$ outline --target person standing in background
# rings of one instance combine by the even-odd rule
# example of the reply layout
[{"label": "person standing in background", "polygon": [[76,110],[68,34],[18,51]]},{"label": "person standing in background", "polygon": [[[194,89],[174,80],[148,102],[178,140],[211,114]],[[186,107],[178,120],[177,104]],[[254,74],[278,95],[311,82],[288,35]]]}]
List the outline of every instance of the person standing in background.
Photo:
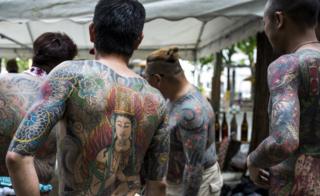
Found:
[{"label": "person standing in background", "polygon": [[8,60],[6,65],[6,69],[8,72],[9,73],[18,73],[19,70],[17,62],[15,59],[12,59]]},{"label": "person standing in background", "polygon": [[170,144],[170,153],[168,173],[166,178],[168,186],[167,191],[167,196],[177,196],[181,195],[188,196],[199,196],[220,195],[220,190],[223,184],[219,166],[217,160],[215,145],[214,114],[213,110],[206,98],[202,96],[199,90],[188,82],[179,62],[178,52],[178,48],[159,49],[150,54],[147,59],[147,67],[145,73],[145,77],[150,84],[159,90],[165,98],[169,100],[168,106],[169,118]]}]

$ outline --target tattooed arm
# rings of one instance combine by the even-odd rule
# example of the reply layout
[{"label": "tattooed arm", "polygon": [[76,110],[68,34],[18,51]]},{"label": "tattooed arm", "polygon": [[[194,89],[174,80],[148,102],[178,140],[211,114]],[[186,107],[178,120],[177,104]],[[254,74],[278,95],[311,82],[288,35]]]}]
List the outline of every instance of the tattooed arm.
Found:
[{"label": "tattooed arm", "polygon": [[146,195],[155,195],[159,196],[161,195],[165,195],[165,185],[163,181],[167,173],[168,162],[169,156],[169,145],[170,136],[167,127],[167,115],[165,107],[165,104],[163,104],[162,111],[161,119],[162,119],[160,124],[157,130],[154,135],[144,161],[145,161],[143,170],[146,172]]},{"label": "tattooed arm", "polygon": [[298,87],[299,83],[298,76],[299,71],[298,60],[294,55],[287,55],[280,58],[270,65],[268,72],[268,83],[270,91],[270,96],[272,109],[270,119],[270,136],[263,141],[257,148],[257,149],[249,155],[249,160],[253,166],[261,168],[268,168],[280,163],[285,160],[294,152],[295,152],[299,145],[299,134],[300,112],[300,106],[298,96]]},{"label": "tattooed arm", "polygon": [[195,108],[183,108],[181,112],[181,118],[178,125],[179,127],[181,139],[185,156],[185,162],[186,160],[183,177],[184,191],[183,195],[197,195],[202,181],[202,174],[204,170],[202,163],[203,162],[205,153],[208,136],[207,134],[208,132],[204,130],[204,120],[201,114],[194,109]]},{"label": "tattooed arm", "polygon": [[56,136],[57,126],[53,128],[53,129],[48,137],[47,141],[42,146],[36,153],[34,159],[34,164],[38,178],[39,178],[39,182],[44,184],[48,184],[52,178],[54,174],[55,165],[56,161],[56,155],[57,149],[56,142]]},{"label": "tattooed arm", "polygon": [[47,80],[41,88],[42,98],[31,108],[26,116],[21,123],[11,143],[7,154],[6,161],[10,176],[11,176],[16,193],[18,196],[27,193],[30,195],[39,195],[38,178],[36,174],[33,162],[33,156],[47,138],[52,128],[64,114],[66,100],[69,96],[73,89],[73,84],[65,78],[68,78],[63,70],[63,66],[62,66],[51,73]]}]

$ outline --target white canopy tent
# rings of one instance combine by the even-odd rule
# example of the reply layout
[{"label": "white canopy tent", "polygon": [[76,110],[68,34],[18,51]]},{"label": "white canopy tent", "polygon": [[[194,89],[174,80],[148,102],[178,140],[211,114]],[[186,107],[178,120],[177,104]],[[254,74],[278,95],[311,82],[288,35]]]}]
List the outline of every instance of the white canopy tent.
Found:
[{"label": "white canopy tent", "polygon": [[[145,6],[147,13],[147,20],[144,31],[145,38],[139,50],[134,56],[142,58],[150,51],[158,48],[173,45],[179,46],[182,50],[182,57],[193,60],[204,55],[210,54],[248,37],[262,30],[262,25],[261,18],[264,6],[267,0],[140,0]],[[31,57],[31,49],[33,40],[42,33],[49,31],[58,31],[67,33],[77,44],[80,50],[79,58],[88,58],[88,51],[92,46],[89,40],[88,27],[91,21],[94,8],[97,0],[34,0],[30,1],[20,0],[0,0],[0,38],[0,57],[12,58],[18,56],[23,57]]]}]

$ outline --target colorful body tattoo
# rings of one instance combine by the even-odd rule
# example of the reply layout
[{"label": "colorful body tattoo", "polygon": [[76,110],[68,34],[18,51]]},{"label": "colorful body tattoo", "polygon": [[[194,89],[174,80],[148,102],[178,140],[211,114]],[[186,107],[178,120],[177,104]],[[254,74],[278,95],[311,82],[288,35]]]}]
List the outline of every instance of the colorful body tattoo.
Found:
[{"label": "colorful body tattoo", "polygon": [[169,103],[169,128],[171,137],[169,166],[168,171],[167,180],[171,183],[179,184],[183,183],[184,187],[184,191],[183,195],[197,195],[202,181],[202,174],[205,169],[213,165],[216,161],[216,153],[214,139],[215,141],[214,130],[214,114],[211,106],[198,90],[194,88],[188,92],[185,96],[174,102]]},{"label": "colorful body tattoo", "polygon": [[[169,134],[167,130],[167,119],[165,102],[159,92],[147,84],[145,80],[141,78],[122,77],[106,66],[97,61],[69,61],[60,65],[49,74],[48,79],[42,87],[42,98],[28,113],[17,132],[10,146],[10,150],[23,155],[33,155],[45,140],[51,128],[60,118],[65,117],[66,131],[58,132],[58,155],[61,195],[133,195],[141,190],[140,171],[145,170],[147,180],[162,180],[166,173],[169,149]],[[144,162],[149,168],[141,168]]]},{"label": "colorful body tattoo", "polygon": [[291,54],[282,56],[270,65],[268,72],[268,80],[270,92],[270,103],[269,107],[270,121],[270,136],[264,140],[250,156],[251,161],[257,168],[271,168],[271,191],[273,195],[313,195],[320,192],[320,127],[320,116],[319,93],[320,83],[319,85],[320,52],[307,49]]},{"label": "colorful body tattoo", "polygon": [[[8,173],[5,162],[5,157],[11,140],[27,111],[35,102],[39,96],[39,92],[42,81],[36,74],[31,75],[23,73],[21,74],[6,74],[0,75],[0,176],[8,176]],[[53,175],[56,156],[56,140],[54,130],[43,148],[35,153],[36,156],[34,160],[36,169],[40,182],[44,183],[48,183]],[[33,73],[31,69],[29,72]]]}]

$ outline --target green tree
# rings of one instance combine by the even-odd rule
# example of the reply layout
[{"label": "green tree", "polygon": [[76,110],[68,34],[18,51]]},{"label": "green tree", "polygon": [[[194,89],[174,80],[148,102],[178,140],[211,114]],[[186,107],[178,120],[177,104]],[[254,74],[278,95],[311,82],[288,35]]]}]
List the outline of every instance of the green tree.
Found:
[{"label": "green tree", "polygon": [[19,72],[22,72],[28,69],[29,69],[29,59],[23,59],[17,58],[16,61],[17,59],[17,63],[19,68]]},{"label": "green tree", "polygon": [[255,83],[254,79],[255,73],[255,61],[254,56],[257,46],[257,42],[255,37],[249,37],[249,38],[236,44],[236,50],[246,55],[249,61],[249,64],[251,72],[251,80],[250,80],[252,84],[251,93],[251,97],[254,97],[255,88]]},{"label": "green tree", "polygon": [[[199,60],[200,71],[199,69],[200,72],[199,73],[202,73],[202,71],[205,65],[212,64],[214,62],[214,58],[215,59],[213,54],[209,55],[204,57],[201,57]],[[199,86],[199,88],[204,90],[203,85],[200,80],[200,76],[201,78],[200,74],[199,74],[197,79]]]},{"label": "green tree", "polygon": [[240,42],[236,44],[236,49],[237,51],[242,53],[246,55],[247,55],[250,65],[253,66],[254,64],[254,55],[256,48],[256,39],[255,37],[251,37],[246,40]]},{"label": "green tree", "polygon": [[227,90],[230,90],[231,89],[230,78],[230,66],[232,66],[233,65],[232,56],[237,52],[236,49],[235,45],[232,45],[232,46],[228,48],[223,50],[222,55],[223,53],[223,63],[226,67],[227,65]]}]

